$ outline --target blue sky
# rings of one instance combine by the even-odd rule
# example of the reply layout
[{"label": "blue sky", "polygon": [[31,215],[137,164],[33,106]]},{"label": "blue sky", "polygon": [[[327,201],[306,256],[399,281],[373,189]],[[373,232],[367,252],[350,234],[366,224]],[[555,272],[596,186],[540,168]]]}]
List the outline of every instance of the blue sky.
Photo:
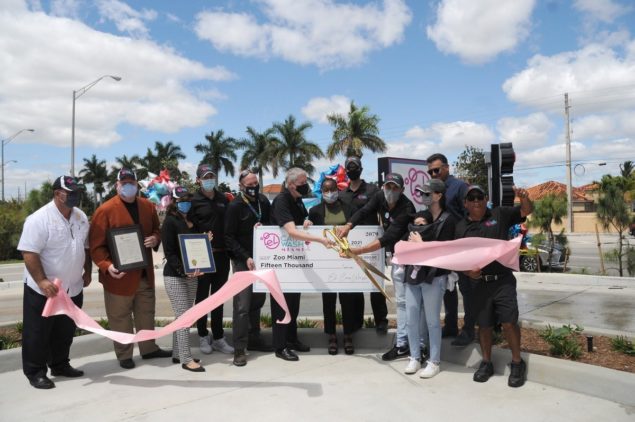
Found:
[{"label": "blue sky", "polygon": [[[244,137],[247,125],[262,131],[292,114],[299,120],[313,123],[307,137],[326,149],[333,131],[324,118],[328,113],[345,113],[351,100],[379,115],[381,135],[390,148],[384,156],[425,159],[430,153],[443,152],[452,162],[467,144],[489,150],[490,143],[513,142],[517,153],[515,184],[526,187],[548,180],[565,181],[564,92],[571,98],[572,158],[577,167],[572,181],[576,187],[618,170],[618,163],[635,157],[635,6],[631,1],[603,0],[460,0],[406,1],[259,0],[237,1],[4,0],[0,6],[0,133],[2,140],[27,127],[36,131],[22,133],[5,146],[5,196],[13,197],[59,175],[69,173],[70,160],[72,92],[105,74],[122,76],[120,83],[105,78],[76,101],[76,169],[93,153],[112,164],[116,156],[142,154],[157,141],[172,141],[181,146],[187,157],[180,167],[191,172],[202,158],[193,147],[204,140],[204,135],[222,128],[228,136]],[[377,155],[364,154],[365,178],[376,179]],[[329,160],[317,161],[318,170],[328,168]],[[235,187],[234,181],[223,174],[220,178]],[[265,184],[276,181],[266,174]]]}]

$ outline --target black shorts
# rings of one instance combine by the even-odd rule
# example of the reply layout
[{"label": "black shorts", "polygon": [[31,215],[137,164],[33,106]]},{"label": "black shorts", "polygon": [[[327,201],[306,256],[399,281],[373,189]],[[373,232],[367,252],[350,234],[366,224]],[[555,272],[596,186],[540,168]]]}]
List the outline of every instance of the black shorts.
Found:
[{"label": "black shorts", "polygon": [[513,274],[509,273],[508,275],[504,275],[502,279],[488,282],[480,280],[474,283],[474,302],[475,312],[477,316],[476,321],[479,326],[485,328],[492,327],[499,323],[517,323],[519,314],[518,308],[516,286],[516,280]]}]

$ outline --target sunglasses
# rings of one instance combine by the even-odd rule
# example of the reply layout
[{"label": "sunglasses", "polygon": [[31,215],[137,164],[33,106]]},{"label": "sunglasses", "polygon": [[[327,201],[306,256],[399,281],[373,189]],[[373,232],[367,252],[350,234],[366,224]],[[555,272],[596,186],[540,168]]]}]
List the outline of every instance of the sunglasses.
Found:
[{"label": "sunglasses", "polygon": [[419,196],[423,196],[427,197],[431,195],[433,193],[431,192],[425,192],[418,190],[416,191]]},{"label": "sunglasses", "polygon": [[479,201],[483,201],[485,198],[485,196],[481,194],[478,194],[474,195],[468,195],[466,198],[466,200],[470,202]]},{"label": "sunglasses", "polygon": [[427,172],[430,176],[439,174],[441,170],[442,167],[438,167],[438,168],[429,169]]},{"label": "sunglasses", "polygon": [[258,169],[254,168],[249,168],[244,170],[239,173],[239,182],[243,180],[242,179],[250,174],[258,174]]}]

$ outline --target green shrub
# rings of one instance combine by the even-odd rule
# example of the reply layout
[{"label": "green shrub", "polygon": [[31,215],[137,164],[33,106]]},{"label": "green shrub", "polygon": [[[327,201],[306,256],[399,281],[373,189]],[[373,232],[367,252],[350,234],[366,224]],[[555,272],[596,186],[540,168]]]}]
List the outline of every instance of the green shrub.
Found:
[{"label": "green shrub", "polygon": [[611,339],[611,345],[613,350],[623,353],[630,356],[635,356],[635,345],[629,340],[624,336],[618,336],[618,337]]},{"label": "green shrub", "polygon": [[547,328],[540,332],[540,337],[549,343],[550,347],[550,353],[555,356],[560,356],[576,360],[581,356],[582,352],[578,337],[583,330],[583,328],[577,325],[574,329],[571,325],[564,325],[560,328],[555,329],[548,324]]},{"label": "green shrub", "polygon": [[364,328],[375,328],[376,325],[373,317],[366,317],[368,318],[364,319]]},{"label": "green shrub", "polygon": [[97,322],[102,328],[107,330],[110,328],[109,325],[109,321],[105,318],[100,318]]},{"label": "green shrub", "polygon": [[23,333],[24,323],[22,321],[18,321],[15,326],[16,331],[21,334]]},{"label": "green shrub", "polygon": [[297,320],[297,327],[300,328],[316,328],[318,324],[317,321],[311,320],[307,319],[309,318],[305,318],[302,320]]},{"label": "green shrub", "polygon": [[341,310],[337,309],[339,310],[336,310],[336,316],[335,314],[336,320],[336,324],[338,325],[342,325],[343,323],[343,318]]},{"label": "green shrub", "polygon": [[261,325],[265,328],[271,328],[273,323],[271,315],[267,313],[265,314],[261,314],[260,321]]},{"label": "green shrub", "polygon": [[230,320],[224,320],[222,326],[227,329],[232,328],[232,321]]}]

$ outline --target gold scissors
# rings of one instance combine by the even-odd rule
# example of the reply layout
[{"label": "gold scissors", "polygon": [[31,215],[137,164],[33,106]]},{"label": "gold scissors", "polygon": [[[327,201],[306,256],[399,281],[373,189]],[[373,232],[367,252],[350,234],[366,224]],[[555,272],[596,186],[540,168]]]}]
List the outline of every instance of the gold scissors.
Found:
[{"label": "gold scissors", "polygon": [[337,246],[332,248],[352,259],[356,262],[356,263],[369,279],[372,283],[383,295],[390,303],[391,300],[384,289],[376,280],[371,273],[371,272],[386,280],[390,280],[386,275],[374,266],[366,261],[350,250],[350,245],[347,238],[342,238],[336,235],[335,228],[331,229],[323,229],[323,236],[328,239],[330,235]]}]

